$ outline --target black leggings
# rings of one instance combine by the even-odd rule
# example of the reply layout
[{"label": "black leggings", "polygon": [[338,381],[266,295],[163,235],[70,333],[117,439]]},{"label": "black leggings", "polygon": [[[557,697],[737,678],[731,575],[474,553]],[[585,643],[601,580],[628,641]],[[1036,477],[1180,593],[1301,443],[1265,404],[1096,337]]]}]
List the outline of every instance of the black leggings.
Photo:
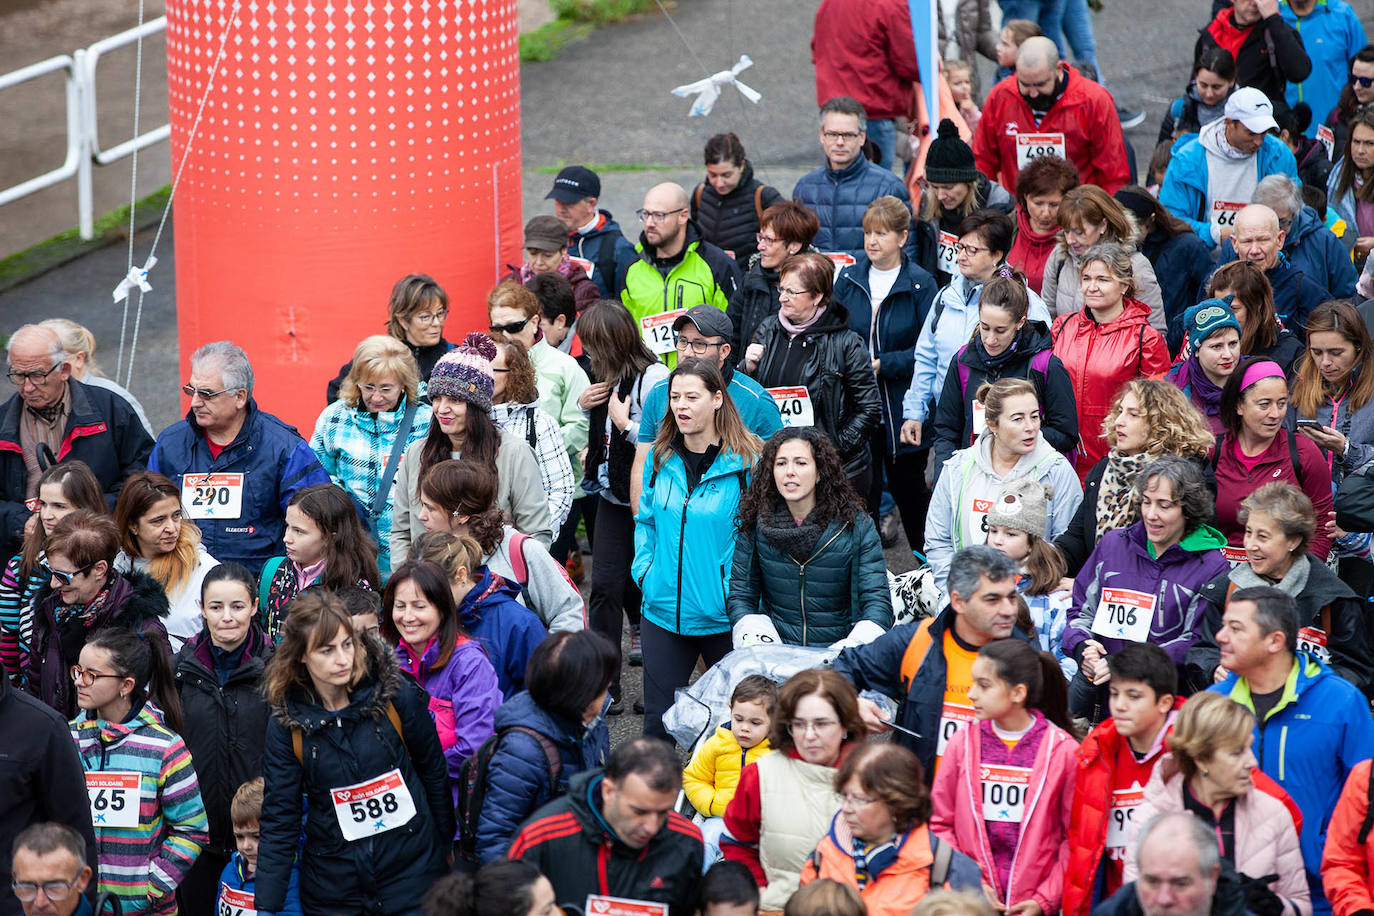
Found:
[{"label": "black leggings", "polygon": [[721,633],[697,636],[684,636],[659,627],[646,619],[641,623],[641,639],[644,661],[644,735],[672,741],[663,725],[662,717],[672,704],[677,689],[687,686],[699,656],[703,659],[708,667],[720,661],[732,648],[731,634],[728,630]]},{"label": "black leggings", "polygon": [[[895,457],[889,456],[886,445],[886,432],[880,424],[871,438],[872,461],[875,471],[872,484],[867,495],[870,514],[879,526],[878,508],[884,479],[897,507],[910,549],[919,552],[924,552],[925,520],[931,497],[931,490],[926,483],[925,470],[930,449],[899,454]],[[886,474],[875,473],[880,461]]]},{"label": "black leggings", "polygon": [[[590,627],[605,636],[619,649],[623,630],[623,617],[628,616],[632,625],[639,625],[642,596],[630,573],[634,552],[634,523],[630,508],[613,503],[598,495],[587,499],[596,499],[599,504],[597,508],[596,542],[592,553],[591,594],[588,605]],[[620,676],[618,671],[612,686],[613,696],[620,697]]]}]

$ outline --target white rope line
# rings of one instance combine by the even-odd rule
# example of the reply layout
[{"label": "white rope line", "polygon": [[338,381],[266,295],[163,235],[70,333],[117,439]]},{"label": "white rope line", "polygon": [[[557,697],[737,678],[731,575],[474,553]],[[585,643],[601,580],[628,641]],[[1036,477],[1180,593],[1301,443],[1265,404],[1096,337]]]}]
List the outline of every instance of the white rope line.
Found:
[{"label": "white rope line", "polygon": [[[156,262],[155,254],[194,143],[217,73],[225,54],[228,39],[237,21],[241,0],[234,0],[214,61],[207,76],[206,85],[198,104],[180,161],[144,267],[145,275]],[[138,300],[135,321],[130,347],[129,368],[125,387],[129,387],[133,373],[134,356],[141,321],[142,301],[142,288],[137,290]]]},{"label": "white rope line", "polygon": [[[136,139],[139,135],[139,126],[141,103],[141,82],[143,47],[143,28],[145,17],[144,0],[139,0],[138,9],[138,30],[136,34],[136,51],[133,126],[132,136]],[[131,156],[129,231],[126,270],[126,277],[133,267],[133,258],[138,165],[138,145],[135,143]],[[117,383],[123,368],[125,341],[129,305],[127,297],[123,304],[120,341],[115,379]]]}]

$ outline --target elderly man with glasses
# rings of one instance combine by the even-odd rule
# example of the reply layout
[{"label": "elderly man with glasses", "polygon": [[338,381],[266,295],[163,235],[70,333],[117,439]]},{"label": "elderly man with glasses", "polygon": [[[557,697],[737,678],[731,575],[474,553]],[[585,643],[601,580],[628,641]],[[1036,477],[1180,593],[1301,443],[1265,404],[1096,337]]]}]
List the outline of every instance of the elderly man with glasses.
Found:
[{"label": "elderly man with glasses", "polygon": [[731,257],[718,247],[704,240],[690,218],[688,193],[677,183],[663,183],[649,189],[637,214],[643,226],[634,261],[623,267],[617,287],[622,290],[620,299],[639,324],[642,338],[649,349],[671,367],[677,365],[672,325],[685,310],[706,303],[724,312],[740,283],[741,274]]},{"label": "elderly man with glasses", "polygon": [[191,355],[189,381],[181,389],[191,402],[186,419],[164,430],[158,438],[147,466],[180,486],[183,512],[200,527],[204,549],[222,562],[239,562],[256,573],[270,557],[284,554],[283,535],[286,506],[297,491],[316,484],[332,482],[317,457],[294,428],[259,408],[252,396],[254,372],[244,351],[227,340],[203,345]]},{"label": "elderly man with glasses", "polygon": [[124,478],[145,468],[153,442],[128,400],[107,389],[89,386],[73,378],[62,343],[53,329],[29,324],[17,329],[9,340],[7,377],[17,390],[0,409],[0,544],[6,556],[16,553],[31,513],[24,503],[37,495],[39,477],[50,465],[65,461],[82,460],[91,468],[113,508]]}]

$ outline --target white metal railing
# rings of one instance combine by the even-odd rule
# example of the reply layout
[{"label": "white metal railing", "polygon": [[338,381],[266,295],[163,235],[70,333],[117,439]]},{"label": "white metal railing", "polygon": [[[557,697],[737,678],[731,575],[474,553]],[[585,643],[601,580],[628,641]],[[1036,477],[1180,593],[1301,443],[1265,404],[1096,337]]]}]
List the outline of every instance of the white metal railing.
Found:
[{"label": "white metal railing", "polygon": [[92,166],[111,164],[141,149],[170,137],[170,124],[163,124],[104,150],[100,147],[98,132],[96,72],[101,55],[166,30],[166,18],[162,17],[103,39],[70,55],[59,55],[0,76],[0,91],[61,70],[65,76],[67,147],[65,159],[60,167],[0,190],[0,206],[75,177],[78,190],[78,229],[83,240],[93,238]]}]

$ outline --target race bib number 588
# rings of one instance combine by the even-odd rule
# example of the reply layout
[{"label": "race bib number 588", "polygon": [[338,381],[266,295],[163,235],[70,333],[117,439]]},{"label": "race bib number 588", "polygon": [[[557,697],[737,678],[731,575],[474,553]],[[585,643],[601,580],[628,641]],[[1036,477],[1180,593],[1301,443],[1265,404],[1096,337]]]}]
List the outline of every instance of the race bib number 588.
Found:
[{"label": "race bib number 588", "polygon": [[362,839],[395,829],[408,823],[417,813],[412,798],[399,769],[394,770],[366,782],[331,790],[331,797],[343,836],[350,841]]}]

